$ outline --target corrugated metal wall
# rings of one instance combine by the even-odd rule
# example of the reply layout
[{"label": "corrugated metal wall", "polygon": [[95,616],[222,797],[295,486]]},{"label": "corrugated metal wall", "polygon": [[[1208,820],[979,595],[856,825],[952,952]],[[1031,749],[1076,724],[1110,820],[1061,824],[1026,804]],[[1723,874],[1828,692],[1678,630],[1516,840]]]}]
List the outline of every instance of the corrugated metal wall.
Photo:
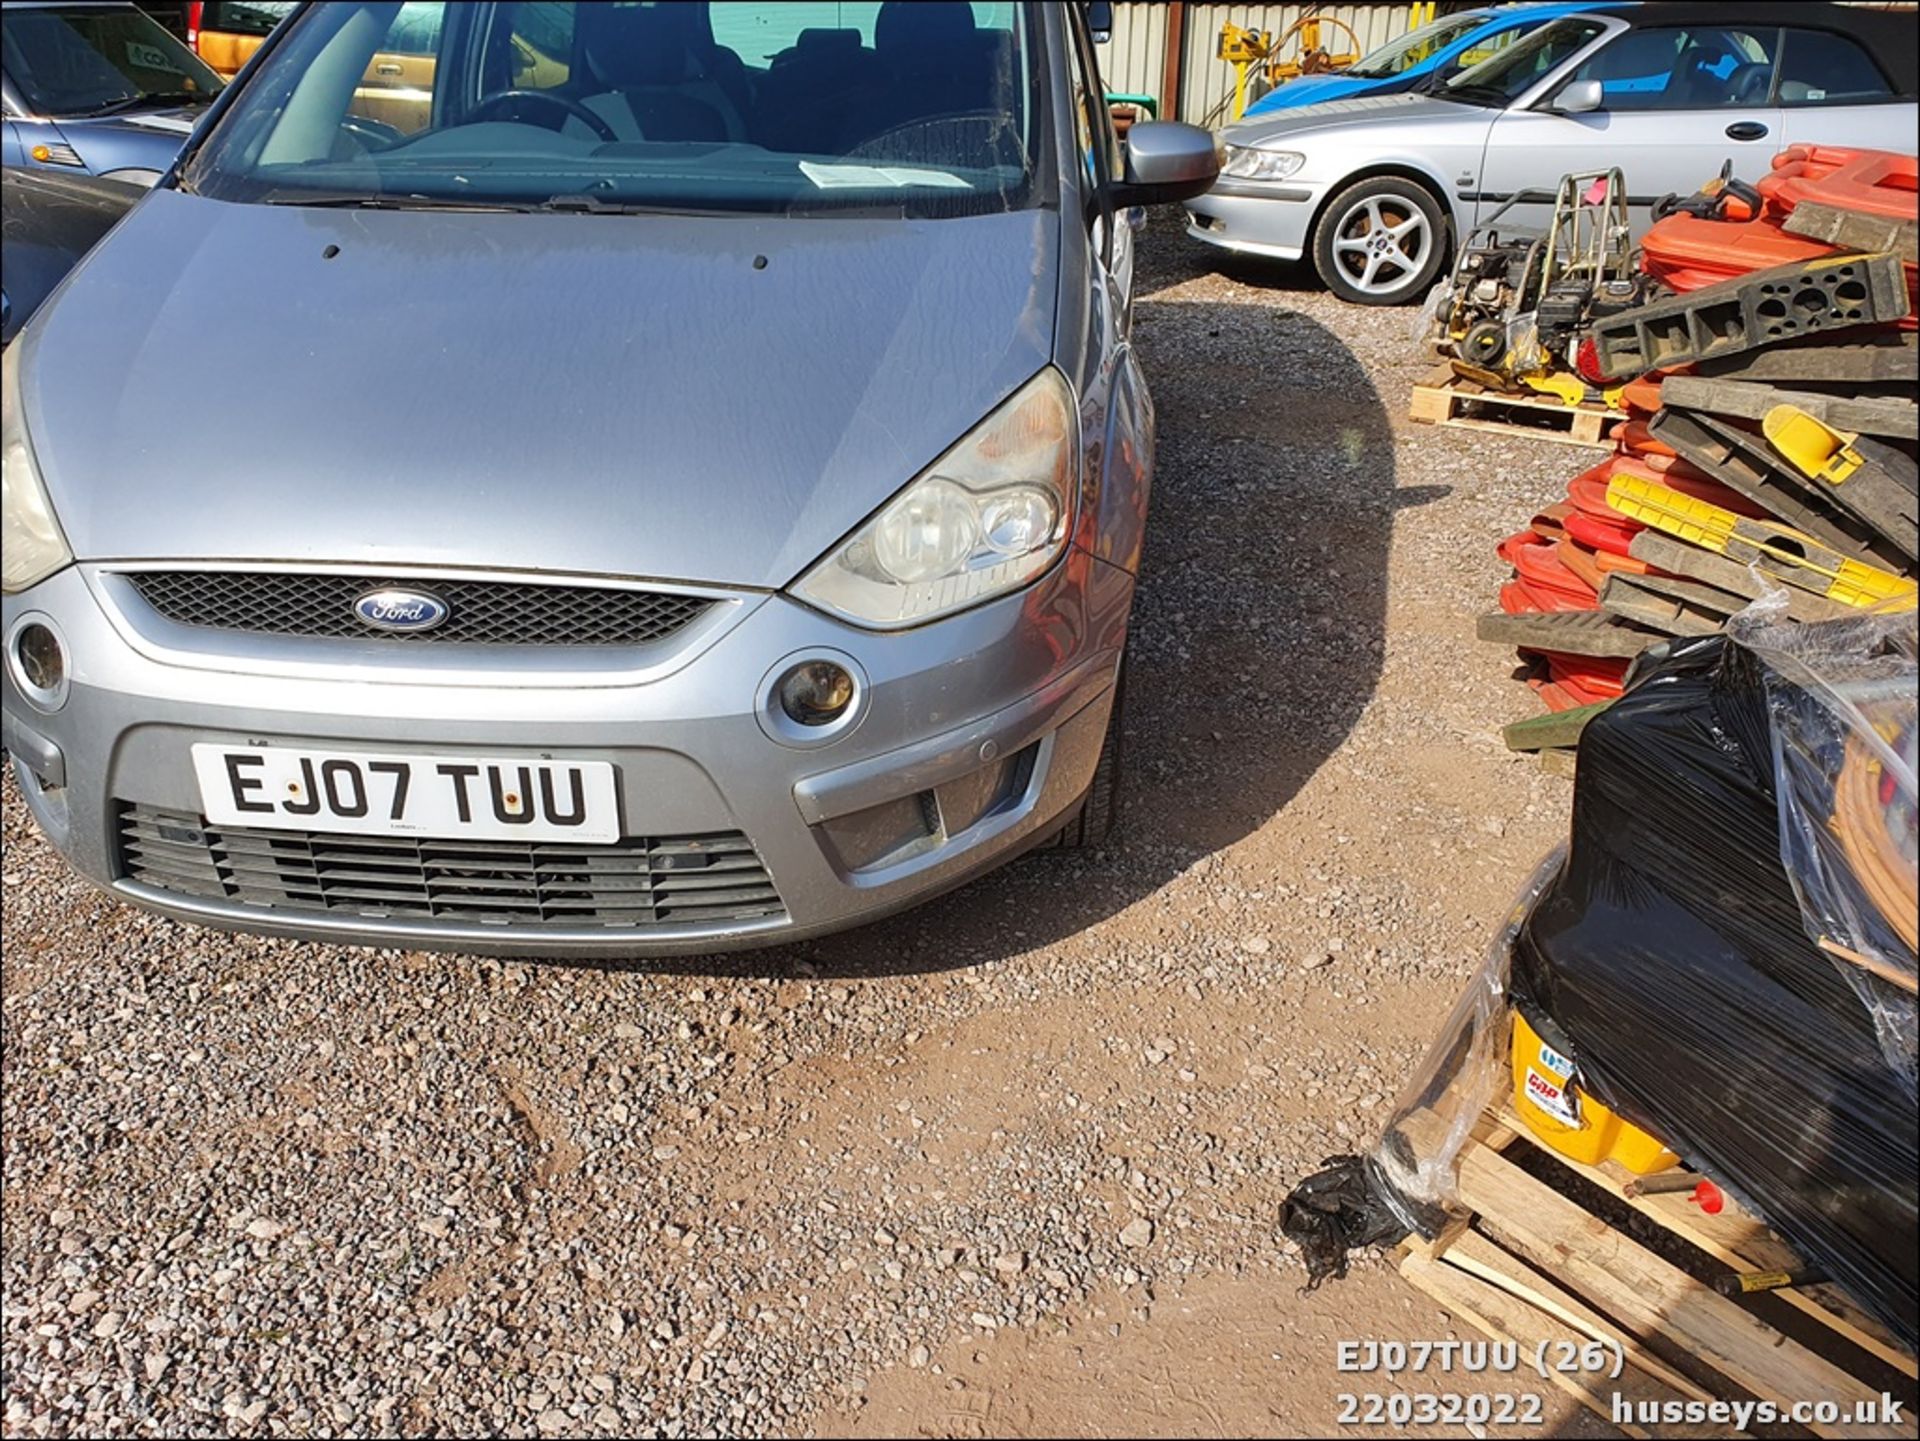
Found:
[{"label": "corrugated metal wall", "polygon": [[[1194,123],[1222,124],[1234,79],[1232,66],[1216,58],[1218,34],[1225,23],[1269,31],[1277,36],[1301,18],[1312,13],[1346,22],[1354,30],[1362,54],[1409,30],[1410,6],[1406,3],[1284,4],[1224,4],[1188,3],[1185,8],[1181,101],[1179,118]],[[1112,41],[1102,49],[1101,62],[1105,82],[1112,91],[1152,93],[1164,101],[1167,3],[1116,3]],[[1322,43],[1337,43],[1339,31],[1329,31]]]},{"label": "corrugated metal wall", "polygon": [[1163,100],[1168,17],[1165,4],[1123,3],[1114,6],[1114,28],[1109,43],[1099,48],[1099,61],[1103,82],[1112,93],[1146,93]]}]

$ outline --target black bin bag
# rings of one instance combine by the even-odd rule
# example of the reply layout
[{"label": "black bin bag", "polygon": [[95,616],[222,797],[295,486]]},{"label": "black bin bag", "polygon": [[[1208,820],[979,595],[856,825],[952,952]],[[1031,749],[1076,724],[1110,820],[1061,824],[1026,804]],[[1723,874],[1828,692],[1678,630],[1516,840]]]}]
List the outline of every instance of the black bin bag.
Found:
[{"label": "black bin bag", "polygon": [[1577,1048],[1583,1088],[1728,1188],[1911,1347],[1916,1338],[1916,1188],[1920,1181],[1920,1122],[1911,1067],[1911,996],[1822,950],[1783,855],[1776,724],[1794,691],[1752,648],[1715,636],[1682,644],[1585,730],[1580,746],[1569,854],[1520,927],[1511,952],[1511,999],[1550,1015]]}]

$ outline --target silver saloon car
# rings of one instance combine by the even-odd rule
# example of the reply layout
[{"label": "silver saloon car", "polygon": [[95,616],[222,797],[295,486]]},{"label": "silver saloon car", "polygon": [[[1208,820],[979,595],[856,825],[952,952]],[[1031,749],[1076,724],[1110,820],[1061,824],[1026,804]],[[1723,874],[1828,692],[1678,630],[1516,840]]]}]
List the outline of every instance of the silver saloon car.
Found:
[{"label": "silver saloon car", "polygon": [[[1128,338],[1135,207],[1190,198],[1215,178],[1213,139],[1190,126],[1136,125],[1123,151],[1109,126],[1084,7],[1026,3],[342,4],[300,8],[222,98],[177,165],[70,277],[4,355],[4,721],[18,787],[42,830],[80,873],[128,900],[194,922],[333,941],[529,954],[688,952],[789,940],[863,922],[961,882],[1037,843],[1094,839],[1112,816],[1121,674],[1153,456],[1152,408]],[[404,26],[432,37],[406,128],[372,114],[370,82]]]},{"label": "silver saloon car", "polygon": [[1911,151],[1916,128],[1916,30],[1913,15],[1799,1],[1756,7],[1681,3],[1597,5],[1550,20],[1474,67],[1416,93],[1328,102],[1252,119],[1224,132],[1222,179],[1189,207],[1191,236],[1223,250],[1283,260],[1310,259],[1330,290],[1357,304],[1402,304],[1418,299],[1438,276],[1453,241],[1518,194],[1543,191],[1546,205],[1523,201],[1506,212],[1505,224],[1545,229],[1561,175],[1622,168],[1636,231],[1650,222],[1652,204],[1666,193],[1690,194],[1730,163],[1737,178],[1756,181],[1784,147],[1805,144]]}]

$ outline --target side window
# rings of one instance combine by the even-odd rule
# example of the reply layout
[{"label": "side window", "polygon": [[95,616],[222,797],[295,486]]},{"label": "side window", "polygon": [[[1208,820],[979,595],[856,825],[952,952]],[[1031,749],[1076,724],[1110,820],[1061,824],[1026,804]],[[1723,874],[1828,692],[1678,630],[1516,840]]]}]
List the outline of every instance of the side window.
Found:
[{"label": "side window", "polygon": [[1572,78],[1600,80],[1608,109],[1618,111],[1693,110],[1765,106],[1771,93],[1778,32],[1770,28],[1750,30],[1727,27],[1663,27],[1634,29],[1607,46],[1578,69]]},{"label": "side window", "polygon": [[1875,63],[1853,39],[1822,31],[1791,29],[1785,32],[1778,95],[1783,106],[1856,104],[1893,99],[1893,90]]}]

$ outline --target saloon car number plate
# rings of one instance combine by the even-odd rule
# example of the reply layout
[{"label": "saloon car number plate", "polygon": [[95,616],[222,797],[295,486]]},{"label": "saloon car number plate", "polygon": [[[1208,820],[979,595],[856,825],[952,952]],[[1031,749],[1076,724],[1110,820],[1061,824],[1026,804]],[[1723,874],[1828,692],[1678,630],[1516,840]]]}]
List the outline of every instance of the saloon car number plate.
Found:
[{"label": "saloon car number plate", "polygon": [[196,744],[191,748],[205,815],[215,824],[341,833],[405,835],[436,838],[613,843],[620,837],[614,766],[604,762],[463,756],[425,756]]}]

